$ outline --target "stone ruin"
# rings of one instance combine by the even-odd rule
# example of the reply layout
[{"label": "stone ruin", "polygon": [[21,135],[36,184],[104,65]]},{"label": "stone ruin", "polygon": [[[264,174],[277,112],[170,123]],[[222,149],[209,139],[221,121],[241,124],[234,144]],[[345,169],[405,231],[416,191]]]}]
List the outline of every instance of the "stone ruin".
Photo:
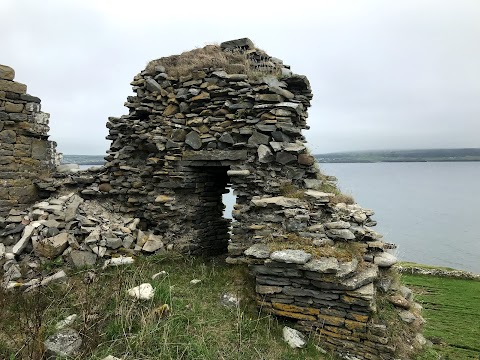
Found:
[{"label": "stone ruin", "polygon": [[48,177],[57,164],[55,151],[56,143],[48,140],[49,122],[49,114],[41,112],[40,99],[26,93],[27,89],[26,85],[14,81],[15,72],[11,67],[0,65],[0,190],[0,216],[7,214],[11,208],[25,208],[38,198],[38,189],[33,182],[42,177]]},{"label": "stone ruin", "polygon": [[[255,279],[257,303],[262,310],[296,322],[296,327],[312,334],[329,350],[346,359],[394,359],[400,351],[411,351],[419,346],[423,320],[409,290],[399,285],[394,268],[397,259],[386,251],[392,246],[370,227],[375,225],[372,211],[362,208],[336,189],[331,178],[321,173],[305,145],[302,129],[307,129],[307,112],[312,95],[308,79],[291,71],[289,66],[257,49],[249,39],[239,39],[152,61],[131,82],[135,95],[127,97],[128,116],[110,117],[107,125],[112,142],[104,167],[96,171],[58,175],[54,178],[38,180],[37,185],[44,196],[54,196],[21,215],[33,221],[15,234],[20,225],[6,219],[0,241],[9,239],[11,259],[31,250],[43,257],[65,256],[75,265],[94,264],[101,258],[112,261],[119,256],[174,250],[195,255],[228,254],[226,261],[231,264],[248,264]],[[225,218],[222,195],[232,188],[236,199],[231,221]],[[390,306],[398,316],[398,328],[383,316]],[[98,210],[98,201],[111,211]],[[77,194],[66,194],[65,189],[76,189]]]}]

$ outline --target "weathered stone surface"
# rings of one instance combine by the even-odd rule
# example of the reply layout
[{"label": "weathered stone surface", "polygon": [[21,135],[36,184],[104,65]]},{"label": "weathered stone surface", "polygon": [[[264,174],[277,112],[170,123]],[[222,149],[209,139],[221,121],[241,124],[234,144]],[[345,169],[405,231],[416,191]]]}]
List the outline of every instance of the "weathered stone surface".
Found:
[{"label": "weathered stone surface", "polygon": [[297,156],[294,155],[288,152],[283,151],[276,153],[276,162],[277,162],[284,165],[294,162],[297,160]]},{"label": "weathered stone surface", "polygon": [[27,88],[27,86],[23,84],[13,81],[11,81],[0,79],[0,91],[6,91],[19,94],[26,94]]},{"label": "weathered stone surface", "polygon": [[0,79],[7,80],[14,80],[15,74],[15,73],[14,69],[8,66],[0,64]]},{"label": "weathered stone surface", "polygon": [[281,251],[275,251],[270,254],[270,258],[275,261],[287,263],[304,264],[311,259],[312,255],[305,252],[301,250],[283,250]]},{"label": "weathered stone surface", "polygon": [[246,50],[254,49],[255,47],[253,43],[250,39],[246,38],[242,38],[240,39],[233,40],[222,42],[220,45],[222,49],[235,50],[241,49]]},{"label": "weathered stone surface", "polygon": [[65,233],[61,233],[55,236],[36,241],[33,241],[33,245],[35,253],[39,255],[47,258],[52,259],[58,256],[63,253],[63,252],[67,247],[69,243],[69,239],[72,235]]},{"label": "weathered stone surface", "polygon": [[333,257],[325,257],[318,259],[313,259],[306,263],[303,267],[303,269],[314,272],[323,273],[336,273],[340,270],[339,264],[337,259]]},{"label": "weathered stone surface", "polygon": [[245,255],[260,259],[266,259],[270,257],[270,251],[268,246],[264,244],[255,244],[250,247],[244,251]]},{"label": "weathered stone surface", "polygon": [[308,166],[312,166],[315,162],[315,158],[312,156],[308,154],[299,154],[298,157],[298,163],[302,165]]},{"label": "weathered stone surface", "polygon": [[265,295],[266,294],[272,294],[281,293],[283,288],[281,286],[261,285],[256,285],[256,293]]},{"label": "weathered stone surface", "polygon": [[130,288],[127,292],[128,295],[135,298],[139,300],[149,300],[153,298],[154,294],[154,290],[151,284],[149,283],[144,283],[136,287]]},{"label": "weathered stone surface", "polygon": [[393,295],[388,298],[389,302],[391,302],[394,306],[409,310],[408,309],[410,308],[410,304],[403,296],[396,294],[398,295]]},{"label": "weathered stone surface", "polygon": [[407,323],[413,323],[416,319],[415,315],[409,311],[407,310],[400,310],[398,313],[399,316],[401,320]]},{"label": "weathered stone surface", "polygon": [[302,206],[303,203],[300,199],[283,197],[284,196],[279,196],[277,197],[270,197],[258,199],[252,199],[252,202],[255,206],[260,207],[266,207],[270,205],[274,205],[276,206],[288,208],[293,207],[297,207]]},{"label": "weathered stone surface", "polygon": [[147,241],[145,243],[142,248],[143,251],[150,252],[155,252],[162,248],[163,248],[164,244],[161,237],[153,234],[150,234]]},{"label": "weathered stone surface", "polygon": [[200,149],[202,146],[202,142],[200,137],[198,133],[194,131],[191,131],[186,135],[185,142],[188,145],[193,149],[196,150]]},{"label": "weathered stone surface", "polygon": [[378,276],[378,269],[376,266],[372,266],[361,272],[356,274],[356,275],[341,282],[341,284],[345,289],[350,290],[354,290],[359,288],[374,281]]},{"label": "weathered stone surface", "polygon": [[331,229],[326,231],[326,233],[330,238],[334,239],[351,240],[355,239],[355,235],[348,229]]},{"label": "weathered stone surface", "polygon": [[284,339],[288,344],[291,348],[302,348],[306,346],[305,336],[300,332],[299,331],[289,327],[285,326],[283,329],[283,337]]},{"label": "weathered stone surface", "polygon": [[261,146],[260,144],[257,151],[258,155],[258,158],[260,163],[269,163],[273,161],[274,159],[273,155],[269,147],[265,145],[261,144]]},{"label": "weathered stone surface", "polygon": [[380,267],[385,268],[390,267],[397,263],[397,258],[393,255],[386,252],[383,252],[374,256],[374,263]]},{"label": "weathered stone surface", "polygon": [[248,140],[248,144],[258,146],[261,144],[266,145],[268,145],[270,140],[270,137],[266,135],[255,131],[250,137]]},{"label": "weathered stone surface", "polygon": [[70,252],[68,256],[70,260],[74,267],[79,268],[94,266],[96,262],[97,258],[97,255],[89,251],[85,251],[73,250],[74,251]]},{"label": "weathered stone surface", "polygon": [[44,344],[47,356],[58,357],[69,357],[75,354],[75,352],[79,350],[82,344],[82,340],[80,335],[76,330],[66,327],[46,339]]},{"label": "weathered stone surface", "polygon": [[310,197],[314,199],[319,202],[323,202],[325,203],[329,202],[330,198],[334,196],[335,195],[331,193],[327,193],[315,190],[310,189],[305,191],[305,196]]}]

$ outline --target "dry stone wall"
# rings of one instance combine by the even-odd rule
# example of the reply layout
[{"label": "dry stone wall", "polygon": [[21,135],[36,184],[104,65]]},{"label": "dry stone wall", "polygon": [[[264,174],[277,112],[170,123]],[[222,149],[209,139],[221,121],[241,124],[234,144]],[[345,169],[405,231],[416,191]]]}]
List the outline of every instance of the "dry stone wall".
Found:
[{"label": "dry stone wall", "polygon": [[[104,167],[95,171],[60,175],[35,182],[42,193],[54,196],[35,205],[29,211],[14,213],[0,221],[0,259],[9,259],[4,265],[7,287],[37,286],[35,281],[21,282],[23,275],[17,260],[29,261],[26,253],[33,252],[37,257],[49,259],[61,256],[75,266],[93,265],[102,259],[107,264],[132,258],[126,256],[175,250],[186,253],[208,255],[227,254],[227,263],[248,265],[255,279],[257,304],[262,310],[293,321],[299,329],[309,332],[327,348],[346,359],[384,359],[407,358],[423,342],[420,333],[423,320],[409,290],[400,285],[393,266],[398,260],[387,251],[392,247],[374,229],[373,211],[362,208],[336,190],[331,178],[320,173],[306,146],[302,131],[307,128],[307,112],[312,95],[308,79],[291,71],[289,66],[258,49],[247,39],[239,39],[150,62],[132,81],[134,95],[127,98],[128,115],[109,119],[107,125],[112,142]],[[233,189],[236,200],[231,220],[224,218],[222,196],[229,188]],[[8,113],[8,134],[18,142],[19,132]],[[26,109],[21,93],[9,92],[6,98],[14,97]],[[44,132],[35,136],[46,141],[46,127]],[[26,119],[35,119],[35,114],[26,112]],[[66,188],[77,191],[66,194]]]},{"label": "dry stone wall", "polygon": [[[108,119],[109,137],[112,141],[103,178],[84,193],[105,190],[116,200],[117,210],[142,219],[168,247],[193,254],[209,254],[228,253],[227,263],[249,265],[255,277],[258,304],[264,310],[296,321],[299,328],[312,332],[331,350],[345,358],[358,359],[393,359],[400,350],[398,343],[414,347],[414,338],[423,321],[412,301],[403,295],[390,270],[397,259],[386,251],[390,246],[370,227],[376,224],[371,218],[373,212],[352,204],[346,204],[326,177],[320,173],[306,147],[302,131],[308,128],[306,121],[312,95],[308,79],[291,71],[289,66],[259,50],[246,38],[151,62],[132,82],[135,95],[127,98],[128,115]],[[396,309],[399,321],[411,327],[407,336],[394,337],[388,323],[377,314],[380,297]],[[232,187],[236,198],[230,237],[229,221],[223,218],[222,193]],[[228,64],[219,64],[223,56],[228,57]]]},{"label": "dry stone wall", "polygon": [[10,66],[0,65],[0,216],[8,213],[11,208],[21,208],[31,204],[38,197],[37,190],[34,184],[34,180],[48,175],[55,166],[55,143],[48,140],[49,122],[49,114],[42,112],[39,98],[26,94],[27,89],[26,85],[14,81],[15,72]]}]

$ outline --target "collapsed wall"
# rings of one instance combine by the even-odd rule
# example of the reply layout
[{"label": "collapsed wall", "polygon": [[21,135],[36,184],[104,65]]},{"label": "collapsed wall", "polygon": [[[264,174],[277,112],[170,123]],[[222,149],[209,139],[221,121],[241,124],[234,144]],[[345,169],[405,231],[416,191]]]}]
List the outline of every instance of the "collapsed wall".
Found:
[{"label": "collapsed wall", "polygon": [[[258,304],[266,311],[297,321],[298,327],[315,333],[327,347],[344,357],[353,356],[359,359],[392,359],[404,343],[403,350],[414,345],[413,338],[423,322],[408,293],[393,281],[395,275],[390,268],[397,260],[385,250],[389,247],[371,227],[376,223],[369,217],[374,213],[352,204],[345,204],[345,199],[319,171],[305,144],[301,129],[307,129],[307,112],[312,95],[307,77],[294,73],[281,61],[256,48],[249,39],[239,39],[150,62],[132,83],[135,96],[129,96],[125,105],[130,109],[128,116],[108,119],[109,137],[113,141],[106,162],[107,176],[103,185],[117,202],[116,209],[142,219],[171,248],[194,254],[228,253],[227,263],[236,264],[249,263],[255,277]],[[399,334],[378,314],[380,298],[386,299],[387,306],[394,307],[408,329]],[[230,235],[229,221],[223,218],[222,194],[232,187],[236,198]]]},{"label": "collapsed wall", "polygon": [[[77,267],[95,265],[100,259],[124,261],[122,256],[173,250],[193,254],[227,254],[229,264],[247,264],[255,278],[257,303],[262,310],[296,322],[297,327],[309,332],[330,350],[346,359],[383,359],[408,358],[421,341],[420,331],[423,321],[408,289],[400,285],[393,266],[397,259],[387,251],[391,247],[371,227],[375,225],[372,211],[362,208],[338,191],[329,177],[321,174],[306,146],[302,131],[307,128],[307,112],[312,95],[308,79],[291,71],[289,66],[258,49],[247,39],[239,39],[152,61],[132,82],[135,95],[127,98],[128,115],[110,119],[107,125],[112,142],[104,167],[95,172],[82,172],[35,182],[44,194],[57,193],[54,197],[34,205],[32,210],[0,220],[0,258],[9,259],[3,265],[9,288],[36,286],[36,278],[22,283],[22,268],[16,260],[28,261],[28,253],[34,252],[37,257],[51,259],[61,256]],[[23,136],[11,111],[5,123],[11,142],[1,141],[2,147],[15,151]],[[28,95],[11,91],[4,95],[13,104],[22,104],[28,121],[21,128],[35,128],[36,112],[28,113],[32,106],[23,104]],[[236,197],[232,221],[225,218],[222,196],[231,187]],[[46,141],[46,127],[32,138]],[[77,187],[78,193],[66,193],[62,186]],[[48,168],[49,161],[37,160],[36,166]],[[30,158],[13,156],[8,164]],[[33,145],[27,153],[34,157]]]},{"label": "collapsed wall", "polygon": [[39,98],[26,94],[27,89],[26,85],[14,81],[15,73],[11,67],[0,65],[0,205],[0,216],[7,214],[11,208],[25,208],[38,198],[37,189],[34,184],[34,180],[47,176],[56,165],[55,154],[56,143],[48,140],[48,130],[49,114],[42,112]]}]

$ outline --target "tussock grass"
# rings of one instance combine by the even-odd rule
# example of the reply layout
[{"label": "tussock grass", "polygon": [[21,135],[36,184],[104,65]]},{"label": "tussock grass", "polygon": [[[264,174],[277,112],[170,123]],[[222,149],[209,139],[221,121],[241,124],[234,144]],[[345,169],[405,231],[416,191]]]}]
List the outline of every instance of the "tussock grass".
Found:
[{"label": "tussock grass", "polygon": [[305,197],[304,190],[298,188],[298,187],[291,183],[287,182],[286,182],[281,185],[279,189],[280,195],[285,197],[302,199]]},{"label": "tussock grass", "polygon": [[282,241],[278,239],[272,240],[267,243],[271,251],[275,251],[287,249],[299,250],[303,250],[311,254],[314,258],[329,257],[334,257],[340,261],[345,262],[352,261],[355,257],[359,262],[359,264],[363,262],[364,245],[362,243],[354,242],[338,242],[333,246],[329,245],[319,246],[314,246],[311,239],[302,237],[294,233],[288,233]]},{"label": "tussock grass", "polygon": [[[316,350],[313,338],[305,349],[290,349],[281,336],[283,324],[277,318],[259,312],[252,297],[254,293],[254,283],[243,266],[227,266],[222,259],[196,259],[169,254],[170,258],[163,256],[153,256],[137,259],[135,264],[118,268],[98,269],[70,272],[67,284],[48,287],[27,296],[20,292],[0,292],[0,359],[42,359],[43,349],[41,345],[46,337],[53,333],[55,324],[75,312],[79,317],[73,326],[81,335],[83,340],[82,351],[75,359],[102,359],[108,355],[129,359],[327,359]],[[126,293],[127,289],[149,281],[156,290],[152,301],[133,301]],[[242,299],[238,306],[226,307],[220,301],[223,293],[235,294]],[[151,280],[152,275],[163,270],[169,274]],[[194,278],[202,281],[194,285],[189,282]],[[165,312],[165,304],[169,305],[170,310]]]},{"label": "tussock grass", "polygon": [[434,350],[441,355],[443,359],[461,360],[465,359],[478,359],[480,352],[480,281],[418,275],[403,275],[402,277],[403,282],[412,289],[416,295],[416,301],[421,303],[424,308],[423,315],[427,321],[424,328],[424,334],[427,339],[431,339],[434,343],[433,350],[425,353],[419,359],[436,359]]},{"label": "tussock grass", "polygon": [[195,71],[207,69],[222,69],[230,74],[246,74],[253,79],[257,79],[268,74],[269,75],[280,76],[281,70],[276,66],[269,66],[264,64],[268,63],[269,57],[264,51],[256,48],[256,57],[250,56],[250,53],[240,49],[232,51],[223,51],[219,45],[215,44],[191,50],[178,55],[174,55],[150,61],[147,65],[146,70],[152,71],[159,65],[165,67],[166,73],[171,76],[176,77],[189,75]]}]

